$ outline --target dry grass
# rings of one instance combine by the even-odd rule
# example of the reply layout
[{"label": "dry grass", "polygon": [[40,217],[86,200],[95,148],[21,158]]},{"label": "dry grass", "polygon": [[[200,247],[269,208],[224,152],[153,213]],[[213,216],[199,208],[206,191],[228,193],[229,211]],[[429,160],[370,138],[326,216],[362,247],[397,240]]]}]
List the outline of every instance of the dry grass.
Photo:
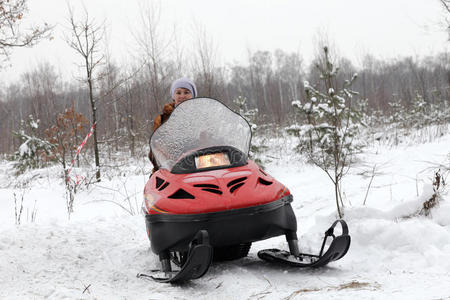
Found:
[{"label": "dry grass", "polygon": [[422,210],[421,208],[420,214],[423,215],[428,216],[430,213],[432,208],[437,206],[439,203],[440,196],[442,191],[445,186],[445,180],[441,175],[439,169],[435,174],[432,185],[433,185],[433,193],[429,199],[423,203]]},{"label": "dry grass", "polygon": [[381,288],[381,285],[376,282],[372,283],[368,282],[363,282],[355,281],[355,280],[350,282],[341,284],[337,286],[331,286],[320,288],[306,288],[298,290],[294,292],[290,295],[283,299],[288,300],[292,299],[301,294],[312,293],[310,292],[331,291],[336,290],[338,291],[350,289],[358,289],[377,290]]}]

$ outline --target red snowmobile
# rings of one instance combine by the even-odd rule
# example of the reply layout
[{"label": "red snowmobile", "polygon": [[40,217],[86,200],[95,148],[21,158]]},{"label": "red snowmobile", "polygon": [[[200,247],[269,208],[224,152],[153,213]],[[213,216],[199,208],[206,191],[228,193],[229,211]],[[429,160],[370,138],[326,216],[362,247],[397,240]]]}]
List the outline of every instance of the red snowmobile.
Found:
[{"label": "red snowmobile", "polygon": [[[152,251],[158,255],[162,265],[161,276],[142,274],[137,275],[163,282],[182,282],[204,276],[213,260],[231,260],[246,257],[253,242],[281,235],[286,235],[289,252],[276,249],[258,251],[259,258],[271,262],[276,262],[297,267],[319,267],[341,258],[345,255],[350,245],[350,239],[346,223],[342,220],[338,220],[326,231],[324,240],[318,255],[300,253],[298,246],[296,218],[290,204],[294,199],[287,188],[264,171],[254,162],[248,159],[251,136],[251,127],[245,119],[217,100],[206,98],[196,98],[184,102],[177,106],[168,120],[154,132],[150,140],[150,145],[160,169],[151,176],[144,188],[144,210],[147,231],[151,244]],[[333,231],[338,222],[342,227],[342,233],[336,237]],[[333,237],[331,244],[326,242],[329,237]],[[178,271],[173,271],[172,264],[177,267]]]}]

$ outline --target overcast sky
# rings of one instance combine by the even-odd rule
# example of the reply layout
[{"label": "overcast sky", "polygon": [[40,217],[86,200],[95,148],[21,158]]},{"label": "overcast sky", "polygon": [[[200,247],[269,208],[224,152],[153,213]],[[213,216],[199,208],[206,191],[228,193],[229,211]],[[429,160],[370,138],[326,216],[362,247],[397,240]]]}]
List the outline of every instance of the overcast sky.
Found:
[{"label": "overcast sky", "polygon": [[[395,58],[405,56],[423,56],[450,50],[443,24],[444,18],[443,11],[438,0],[322,0],[318,1],[304,0],[230,0],[226,1],[206,0],[157,0],[161,9],[161,18],[160,23],[163,28],[171,28],[176,22],[177,32],[184,49],[192,49],[194,30],[194,23],[201,25],[212,38],[218,49],[221,63],[237,61],[245,63],[248,56],[248,51],[281,49],[289,52],[298,51],[307,62],[313,55],[316,40],[319,32],[325,32],[333,42],[340,54],[349,58],[357,65],[363,55],[369,53],[378,58]],[[11,66],[0,71],[0,78],[3,84],[9,81],[18,79],[20,74],[33,69],[41,62],[46,61],[57,67],[57,71],[71,79],[78,71],[75,66],[79,59],[63,40],[63,26],[67,26],[67,2],[74,8],[76,12],[82,12],[82,2],[78,0],[29,0],[29,14],[26,20],[35,22],[44,21],[56,26],[51,40],[43,42],[31,49],[18,49],[14,51],[10,61]],[[105,20],[108,28],[111,56],[120,63],[131,59],[136,53],[136,44],[132,33],[139,30],[139,14],[142,0],[87,0],[83,2],[90,15],[99,21]]]}]

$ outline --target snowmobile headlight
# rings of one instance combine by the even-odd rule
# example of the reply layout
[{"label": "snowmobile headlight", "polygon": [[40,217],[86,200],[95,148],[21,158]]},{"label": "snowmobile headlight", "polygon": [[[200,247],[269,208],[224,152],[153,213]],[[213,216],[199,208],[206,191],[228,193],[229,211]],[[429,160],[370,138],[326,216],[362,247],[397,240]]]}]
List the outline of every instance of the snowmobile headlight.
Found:
[{"label": "snowmobile headlight", "polygon": [[210,167],[225,166],[230,165],[230,161],[228,155],[225,153],[215,153],[211,154],[201,155],[197,157],[195,157],[195,164],[197,169],[209,168]]}]

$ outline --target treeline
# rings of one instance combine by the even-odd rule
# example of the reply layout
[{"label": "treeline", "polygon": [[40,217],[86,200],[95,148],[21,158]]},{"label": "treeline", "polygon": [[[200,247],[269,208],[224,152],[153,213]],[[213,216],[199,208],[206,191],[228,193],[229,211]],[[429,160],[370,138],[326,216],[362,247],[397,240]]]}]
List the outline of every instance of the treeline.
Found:
[{"label": "treeline", "polygon": [[[258,113],[256,120],[261,123],[289,125],[292,119],[292,101],[297,100],[304,104],[306,97],[303,82],[308,81],[311,85],[320,84],[319,75],[315,66],[320,60],[319,56],[307,64],[298,53],[287,53],[281,50],[270,51],[258,51],[250,54],[246,64],[215,65],[210,49],[199,41],[199,48],[194,60],[188,64],[176,59],[156,57],[150,52],[133,66],[120,66],[107,59],[96,74],[93,90],[97,106],[97,130],[100,143],[112,145],[118,150],[122,145],[134,155],[136,143],[146,141],[151,132],[153,118],[160,112],[163,105],[170,100],[169,89],[171,82],[178,77],[185,76],[193,78],[201,96],[216,98],[235,108],[233,101],[239,97],[246,98],[246,109],[257,109]],[[442,53],[431,57],[417,58],[410,57],[391,60],[381,60],[368,55],[362,61],[362,67],[357,68],[351,61],[343,57],[334,57],[334,65],[339,67],[338,85],[351,78],[355,72],[359,75],[352,88],[366,101],[366,113],[393,115],[395,111],[393,103],[397,103],[406,109],[412,108],[418,96],[438,110],[444,110],[450,105],[450,54]],[[22,120],[26,120],[31,115],[40,122],[35,134],[45,137],[45,130],[52,127],[61,113],[70,108],[90,120],[91,112],[86,81],[65,81],[50,63],[43,63],[34,70],[23,74],[18,81],[5,86],[0,92],[0,153],[11,154],[19,148],[20,142],[12,133],[24,129]]]}]

